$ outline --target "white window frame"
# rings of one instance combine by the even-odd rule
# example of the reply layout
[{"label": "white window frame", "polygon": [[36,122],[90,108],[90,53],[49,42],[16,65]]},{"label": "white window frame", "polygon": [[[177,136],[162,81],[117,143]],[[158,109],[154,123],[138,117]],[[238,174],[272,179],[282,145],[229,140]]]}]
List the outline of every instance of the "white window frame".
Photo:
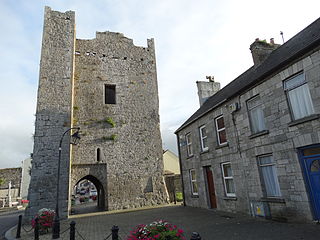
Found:
[{"label": "white window frame", "polygon": [[[195,169],[190,169],[189,171],[190,177],[191,191],[192,195],[197,196],[199,195],[198,191],[195,191],[194,186],[193,188],[193,184],[197,185],[197,189],[198,187],[198,185],[196,177],[197,177]],[[195,177],[193,180],[192,173],[193,172],[194,172],[194,177]]]},{"label": "white window frame", "polygon": [[[223,180],[224,185],[225,193],[227,197],[234,197],[236,196],[235,191],[235,187],[234,183],[233,172],[231,167],[231,163],[229,162],[224,162],[226,163],[221,163],[221,167]],[[233,193],[229,192],[228,193],[227,187],[226,180],[232,180],[233,187],[234,191]],[[231,176],[225,176],[224,171],[224,166],[227,166],[225,165],[230,165],[231,170],[232,174]]]},{"label": "white window frame", "polygon": [[[223,131],[225,131],[225,135],[226,133],[225,123],[224,120],[223,115],[220,116],[216,118],[215,119],[216,130],[217,132],[218,145],[221,146],[228,144],[227,137],[226,138],[226,142],[221,143],[221,141],[219,133]],[[223,118],[224,126],[224,127],[219,129],[218,126],[218,120],[220,119]]]},{"label": "white window frame", "polygon": [[[275,161],[274,163],[273,155],[271,154],[266,155],[258,156],[258,164],[261,178],[261,182],[263,186],[263,189],[265,197],[272,198],[278,198],[282,196],[278,178],[278,176]],[[273,188],[275,188],[275,191],[279,194],[273,194],[273,195],[268,193],[268,189],[269,187],[265,181],[265,177],[262,168],[268,168],[266,167],[270,168],[271,166],[272,170],[274,184]],[[261,160],[262,158],[266,158],[269,157],[271,158],[271,163],[261,164]]]},{"label": "white window frame", "polygon": [[186,143],[187,151],[187,155],[188,157],[193,156],[193,152],[192,143],[191,133],[190,132],[185,135]]},{"label": "white window frame", "polygon": [[[308,84],[305,78],[305,73],[301,72],[289,78],[283,82],[284,91],[285,91],[291,114],[292,120],[297,120],[311,115],[315,113],[313,104]],[[301,96],[298,100],[298,95]],[[292,95],[290,97],[290,93],[291,91]],[[300,93],[298,92],[299,90],[300,88]]]},{"label": "white window frame", "polygon": [[[254,134],[267,130],[266,128],[265,119],[264,113],[262,108],[262,104],[260,100],[260,96],[258,95],[257,95],[252,98],[248,100],[247,101],[247,106],[250,123],[251,132]],[[260,120],[261,121],[260,123],[256,122]],[[253,105],[254,101],[256,105]],[[256,114],[258,115],[260,116],[256,116]]]},{"label": "white window frame", "polygon": [[[208,150],[208,146],[206,146],[205,145],[205,139],[207,142],[207,133],[204,137],[203,132],[202,130],[205,129],[206,131],[206,125],[202,125],[199,129],[200,137],[201,148],[202,152],[203,152]],[[206,145],[208,145],[208,143],[206,143]]]}]

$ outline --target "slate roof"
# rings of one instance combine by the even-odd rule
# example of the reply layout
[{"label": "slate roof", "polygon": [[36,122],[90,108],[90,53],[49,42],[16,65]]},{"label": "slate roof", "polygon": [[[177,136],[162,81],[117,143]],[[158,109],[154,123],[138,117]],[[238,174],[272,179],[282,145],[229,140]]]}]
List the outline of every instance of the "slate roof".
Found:
[{"label": "slate roof", "polygon": [[265,61],[259,66],[255,68],[254,66],[250,68],[208,99],[192,116],[175,131],[176,133],[220,105],[220,104],[245,91],[255,84],[259,83],[279,70],[283,68],[296,59],[301,57],[316,47],[320,46],[320,17],[285,43],[271,53]]}]

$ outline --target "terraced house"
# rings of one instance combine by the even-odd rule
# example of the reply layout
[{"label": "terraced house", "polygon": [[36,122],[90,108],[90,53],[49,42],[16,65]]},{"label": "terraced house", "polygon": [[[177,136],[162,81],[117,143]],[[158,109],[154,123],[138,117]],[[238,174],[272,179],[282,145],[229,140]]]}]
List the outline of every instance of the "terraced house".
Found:
[{"label": "terraced house", "polygon": [[[209,82],[198,82],[201,107],[176,131],[182,168],[185,204],[191,206],[249,213],[255,215],[294,221],[305,221],[320,220],[320,58],[320,18],[281,46],[271,39],[270,43],[257,39],[250,47],[253,57],[254,65],[223,88],[214,93],[217,84],[209,77]],[[207,99],[208,92],[212,95]]]}]

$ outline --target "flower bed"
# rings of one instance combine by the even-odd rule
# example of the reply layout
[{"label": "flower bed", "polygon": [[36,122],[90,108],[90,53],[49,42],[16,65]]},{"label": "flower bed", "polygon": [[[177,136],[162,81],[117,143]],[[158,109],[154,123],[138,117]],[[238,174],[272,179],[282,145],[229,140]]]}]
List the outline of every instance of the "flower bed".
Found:
[{"label": "flower bed", "polygon": [[168,240],[166,239],[173,240],[183,240],[187,239],[183,236],[183,231],[182,229],[178,229],[176,225],[173,225],[163,220],[158,220],[147,225],[143,225],[143,224],[137,226],[134,230],[130,232],[130,234],[127,238],[127,240],[138,240],[142,239],[147,240]]},{"label": "flower bed", "polygon": [[55,215],[55,211],[50,209],[42,208],[44,209],[40,209],[36,215],[32,220],[32,227],[35,228],[36,222],[36,218],[38,218],[39,228],[40,232],[48,232],[49,229],[52,228],[53,224],[54,217]]},{"label": "flower bed", "polygon": [[27,207],[29,202],[29,200],[22,199],[21,202],[21,204],[24,206],[22,207]]}]

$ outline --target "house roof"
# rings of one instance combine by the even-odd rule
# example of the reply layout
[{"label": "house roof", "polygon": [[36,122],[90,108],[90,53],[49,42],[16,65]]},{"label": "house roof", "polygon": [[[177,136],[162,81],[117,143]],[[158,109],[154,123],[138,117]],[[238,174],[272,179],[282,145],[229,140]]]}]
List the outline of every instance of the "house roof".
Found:
[{"label": "house roof", "polygon": [[308,52],[320,45],[320,17],[285,43],[271,53],[266,60],[257,67],[253,66],[239,76],[215,94],[209,98],[207,100],[192,116],[175,131],[176,133],[206,114],[226,101],[250,88],[252,86],[262,81],[287,65],[291,62],[301,57]]}]

